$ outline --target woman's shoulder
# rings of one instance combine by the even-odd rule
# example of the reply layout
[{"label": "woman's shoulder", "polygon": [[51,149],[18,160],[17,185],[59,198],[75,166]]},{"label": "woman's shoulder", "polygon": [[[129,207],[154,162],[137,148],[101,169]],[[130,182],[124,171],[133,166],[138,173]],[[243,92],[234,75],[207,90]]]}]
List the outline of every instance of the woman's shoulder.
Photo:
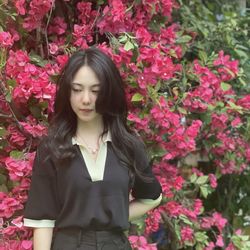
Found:
[{"label": "woman's shoulder", "polygon": [[48,137],[42,137],[39,142],[36,150],[36,154],[34,163],[34,167],[37,172],[38,173],[44,175],[44,174],[49,175],[54,175],[54,166],[51,155],[51,151],[49,148],[49,142]]},{"label": "woman's shoulder", "polygon": [[132,133],[134,134],[131,134],[133,138],[133,145],[135,157],[140,160],[143,159],[147,160],[148,156],[147,158],[147,149],[142,137],[137,133]]}]

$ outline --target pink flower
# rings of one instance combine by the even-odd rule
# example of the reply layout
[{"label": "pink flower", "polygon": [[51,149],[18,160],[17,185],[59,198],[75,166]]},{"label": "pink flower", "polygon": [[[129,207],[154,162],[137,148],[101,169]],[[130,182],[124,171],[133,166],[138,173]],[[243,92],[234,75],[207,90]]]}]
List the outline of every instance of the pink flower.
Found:
[{"label": "pink flower", "polygon": [[194,204],[194,210],[195,214],[199,215],[200,214],[201,214],[203,206],[202,200],[198,199],[195,199]]},{"label": "pink flower", "polygon": [[218,227],[216,228],[218,228],[221,233],[222,231],[222,230],[225,226],[227,223],[227,219],[223,218],[218,212],[214,212],[216,213],[213,213],[214,225]]},{"label": "pink flower", "polygon": [[47,127],[44,126],[39,124],[33,124],[24,122],[20,122],[21,125],[23,126],[24,130],[31,134],[34,137],[42,137],[42,136],[47,134]]},{"label": "pink flower", "polygon": [[95,15],[98,14],[93,11],[91,11],[92,9],[92,3],[90,2],[78,2],[77,4],[77,8],[80,13],[81,14],[77,17],[81,20],[82,24],[89,24],[93,16],[97,16]]},{"label": "pink flower", "polygon": [[237,105],[241,106],[246,109],[250,109],[250,94],[248,95],[247,95],[241,98],[237,101]]},{"label": "pink flower", "polygon": [[21,15],[25,15],[26,11],[25,10],[25,0],[16,0],[15,2],[15,6],[17,10],[17,13]]},{"label": "pink flower", "polygon": [[109,4],[112,6],[111,13],[114,22],[123,22],[125,17],[125,11],[126,9],[121,0],[109,0]]},{"label": "pink flower", "polygon": [[193,120],[191,126],[187,128],[186,133],[189,136],[193,137],[197,137],[197,136],[202,125],[202,121],[200,120]]},{"label": "pink flower", "polygon": [[15,159],[10,157],[6,157],[5,162],[6,168],[9,172],[10,179],[14,181],[20,181],[23,177],[27,177],[30,176],[32,168],[33,159],[34,155],[35,154],[31,153],[29,155],[31,158],[27,160],[25,160]]},{"label": "pink flower", "polygon": [[4,31],[0,32],[0,47],[7,48],[11,47],[12,46],[14,42],[13,38],[9,32],[5,32]]},{"label": "pink flower", "polygon": [[7,129],[10,135],[9,140],[10,143],[14,146],[18,146],[20,147],[24,145],[26,140],[26,138],[15,126],[11,124],[12,125],[9,125],[8,129]]},{"label": "pink flower", "polygon": [[26,65],[29,61],[29,57],[26,51],[18,50],[14,52],[15,51],[10,50],[9,55],[6,66],[6,71],[7,75],[11,78],[16,78],[16,77],[19,73],[24,71],[25,64]]},{"label": "pink flower", "polygon": [[239,118],[241,117],[236,117],[231,123],[232,127],[237,127],[241,125],[242,123],[241,119]]},{"label": "pink flower", "polygon": [[175,179],[175,180],[173,184],[173,188],[175,188],[177,190],[181,190],[183,185],[184,181],[183,177],[179,176]]},{"label": "pink flower", "polygon": [[216,246],[220,247],[224,247],[224,242],[222,236],[223,235],[218,235],[217,238],[216,242]]},{"label": "pink flower", "polygon": [[21,247],[25,250],[31,250],[32,248],[33,243],[32,240],[22,240],[21,243]]},{"label": "pink flower", "polygon": [[213,242],[209,242],[209,245],[203,250],[213,250],[215,248],[215,244]]},{"label": "pink flower", "polygon": [[82,25],[75,24],[74,26],[74,30],[73,35],[75,39],[75,40],[74,44],[82,48],[87,48],[89,47],[87,43],[87,42],[91,42],[93,41],[93,37],[91,35],[92,30],[91,32],[89,25],[82,24]]},{"label": "pink flower", "polygon": [[182,226],[181,233],[181,239],[184,243],[185,241],[192,242],[193,240],[193,233],[194,233],[192,228],[188,227],[189,226],[184,226],[183,228]]},{"label": "pink flower", "polygon": [[225,250],[237,250],[239,249],[232,244],[234,243],[230,243],[226,248]]},{"label": "pink flower", "polygon": [[68,55],[58,55],[56,58],[57,63],[58,63],[60,68],[63,68],[67,62],[69,58]]},{"label": "pink flower", "polygon": [[149,212],[148,215],[148,216],[145,221],[146,225],[146,227],[145,234],[148,235],[153,232],[156,232],[159,228],[160,221],[161,219],[161,215],[159,209],[155,209],[155,210]]},{"label": "pink flower", "polygon": [[65,33],[67,28],[67,24],[65,23],[63,18],[58,16],[56,17],[55,17],[51,23],[51,25],[50,25],[48,30],[48,34],[54,34],[61,35]]},{"label": "pink flower", "polygon": [[209,229],[213,226],[214,222],[212,218],[208,217],[204,217],[203,219],[202,217],[201,223],[201,227],[205,229]]},{"label": "pink flower", "polygon": [[168,216],[174,217],[178,216],[182,213],[183,209],[181,205],[175,201],[169,201],[165,206],[165,208],[167,212],[170,215]]},{"label": "pink flower", "polygon": [[52,6],[53,0],[45,0],[47,1],[41,0],[31,0],[29,5],[30,7],[29,11],[28,9],[28,14],[25,18],[23,23],[23,27],[28,31],[31,31],[35,29],[41,25],[43,17],[46,15],[51,8]]},{"label": "pink flower", "polygon": [[238,67],[239,61],[236,60],[230,61],[230,57],[227,55],[224,56],[224,51],[220,50],[222,51],[219,52],[218,59],[215,60],[214,63],[215,66],[219,66],[218,71],[220,74],[220,79],[223,81],[228,81],[232,79],[237,75],[238,71]]},{"label": "pink flower", "polygon": [[150,42],[152,37],[151,35],[145,27],[141,27],[137,29],[136,33],[136,37],[141,43],[141,45],[149,45],[149,41]]},{"label": "pink flower", "polygon": [[10,218],[15,212],[17,210],[23,209],[23,205],[17,200],[15,198],[9,197],[7,197],[2,200],[1,199],[0,208],[0,217]]},{"label": "pink flower", "polygon": [[225,114],[217,115],[219,114],[212,114],[212,120],[211,124],[212,129],[223,130],[227,127],[228,116]]},{"label": "pink flower", "polygon": [[57,53],[59,49],[60,48],[56,45],[58,44],[52,43],[50,43],[49,46],[49,52],[53,55],[57,54]]},{"label": "pink flower", "polygon": [[212,188],[216,188],[217,186],[217,180],[214,174],[209,174],[209,178],[210,184]]},{"label": "pink flower", "polygon": [[142,250],[157,250],[157,248],[156,244],[149,244],[144,236],[139,236],[131,235],[130,237],[129,235],[129,240],[133,249]]}]

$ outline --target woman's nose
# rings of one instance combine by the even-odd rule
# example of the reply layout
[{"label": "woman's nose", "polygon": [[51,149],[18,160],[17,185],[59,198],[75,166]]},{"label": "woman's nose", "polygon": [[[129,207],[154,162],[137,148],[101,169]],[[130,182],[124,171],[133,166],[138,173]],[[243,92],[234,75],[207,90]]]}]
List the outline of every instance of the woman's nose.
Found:
[{"label": "woman's nose", "polygon": [[84,91],[82,95],[82,102],[85,104],[89,104],[91,99],[90,96],[90,92],[88,91]]}]

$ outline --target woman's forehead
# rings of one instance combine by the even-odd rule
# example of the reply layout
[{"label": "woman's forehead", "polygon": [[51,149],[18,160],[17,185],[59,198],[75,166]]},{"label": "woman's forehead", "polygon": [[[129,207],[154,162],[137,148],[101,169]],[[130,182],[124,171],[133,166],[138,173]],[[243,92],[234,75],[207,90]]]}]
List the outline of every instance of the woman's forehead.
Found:
[{"label": "woman's forehead", "polygon": [[97,76],[93,70],[88,66],[82,66],[76,73],[73,78],[71,84],[74,85],[84,86],[87,85],[89,86],[98,85],[100,84],[100,82]]}]

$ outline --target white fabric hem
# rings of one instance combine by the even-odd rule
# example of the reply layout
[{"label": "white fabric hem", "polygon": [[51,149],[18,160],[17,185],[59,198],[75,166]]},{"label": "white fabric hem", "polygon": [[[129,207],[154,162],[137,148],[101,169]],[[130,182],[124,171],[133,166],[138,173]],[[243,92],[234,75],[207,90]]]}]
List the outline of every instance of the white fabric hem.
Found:
[{"label": "white fabric hem", "polygon": [[23,220],[24,222],[24,226],[28,227],[43,228],[51,228],[55,227],[55,220],[36,220],[24,218]]},{"label": "white fabric hem", "polygon": [[149,205],[159,205],[162,199],[162,194],[160,194],[160,195],[157,199],[153,200],[155,199],[137,199],[144,204]]}]

